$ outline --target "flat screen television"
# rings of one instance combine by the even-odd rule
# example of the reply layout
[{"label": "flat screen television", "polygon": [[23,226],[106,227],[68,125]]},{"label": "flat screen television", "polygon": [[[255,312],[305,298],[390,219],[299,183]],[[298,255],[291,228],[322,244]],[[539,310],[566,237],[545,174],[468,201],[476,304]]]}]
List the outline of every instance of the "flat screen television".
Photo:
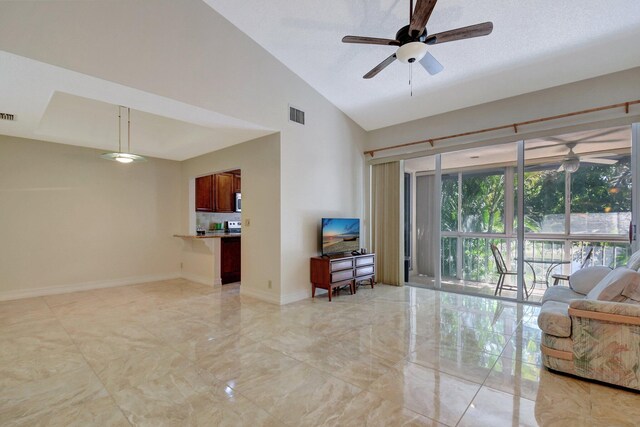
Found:
[{"label": "flat screen television", "polygon": [[321,235],[322,243],[322,255],[327,255],[341,253],[349,253],[353,251],[358,251],[360,247],[360,220],[356,218],[322,218],[322,225]]}]

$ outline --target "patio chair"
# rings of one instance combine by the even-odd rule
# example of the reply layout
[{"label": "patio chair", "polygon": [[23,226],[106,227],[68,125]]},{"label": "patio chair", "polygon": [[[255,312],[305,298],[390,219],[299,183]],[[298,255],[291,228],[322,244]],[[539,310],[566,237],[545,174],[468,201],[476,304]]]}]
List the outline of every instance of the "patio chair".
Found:
[{"label": "patio chair", "polygon": [[491,249],[496,265],[499,276],[494,295],[501,295],[502,290],[504,289],[517,291],[517,287],[510,285],[505,286],[504,283],[506,275],[517,276],[517,272],[508,270],[508,269],[499,249],[495,244],[491,244]]},{"label": "patio chair", "polygon": [[[560,281],[568,281],[569,279],[569,275],[559,274],[556,274],[552,275],[553,280],[554,278],[553,286],[557,286],[558,285]],[[580,269],[581,269],[587,266],[592,257],[594,248],[592,246],[587,253],[587,254],[580,267]]]}]

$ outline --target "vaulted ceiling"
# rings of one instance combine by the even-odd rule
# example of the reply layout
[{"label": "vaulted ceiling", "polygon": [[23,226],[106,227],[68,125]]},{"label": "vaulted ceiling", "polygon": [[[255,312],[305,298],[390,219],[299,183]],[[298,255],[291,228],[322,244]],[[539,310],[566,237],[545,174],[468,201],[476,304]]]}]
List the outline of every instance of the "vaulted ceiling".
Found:
[{"label": "vaulted ceiling", "polygon": [[[340,39],[347,34],[393,38],[397,30],[408,23],[409,0],[239,1],[217,0],[142,0],[137,2],[40,0],[0,2],[0,112],[14,113],[20,119],[13,123],[0,121],[0,133],[111,150],[116,142],[116,106],[122,104],[133,108],[132,146],[139,154],[182,160],[280,130],[284,113],[268,106],[293,102],[291,92],[303,97],[313,88],[364,128],[370,130],[604,74],[640,66],[640,2],[636,0],[578,0],[568,1],[546,0],[439,0],[427,27],[430,33],[487,21],[495,23],[491,36],[433,46],[429,50],[445,67],[444,71],[432,77],[415,65],[413,71],[413,97],[408,84],[409,67],[396,61],[370,81],[361,76],[395,51],[393,46],[344,45]],[[297,88],[284,95],[268,87],[268,81]],[[303,80],[291,79],[292,71]]]},{"label": "vaulted ceiling", "polygon": [[340,42],[344,35],[359,35],[394,39],[397,30],[409,22],[409,0],[326,0],[322,1],[258,0],[229,1],[225,0],[204,0],[311,85],[367,131],[449,111],[640,66],[640,2],[636,0],[508,0],[439,0],[427,25],[429,34],[487,21],[495,23],[493,33],[489,36],[431,46],[430,51],[445,67],[443,72],[431,77],[419,66],[413,66],[413,97],[409,87],[409,66],[396,61],[371,80],[364,80],[362,76],[396,50],[393,46],[348,45]]}]

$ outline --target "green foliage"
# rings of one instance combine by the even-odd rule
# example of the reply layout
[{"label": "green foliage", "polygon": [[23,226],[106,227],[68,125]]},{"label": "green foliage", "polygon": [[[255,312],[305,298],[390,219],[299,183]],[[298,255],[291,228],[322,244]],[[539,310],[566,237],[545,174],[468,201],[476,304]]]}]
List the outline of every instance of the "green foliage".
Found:
[{"label": "green foliage", "polygon": [[458,177],[456,173],[455,175],[446,175],[442,177],[442,198],[441,221],[441,229],[444,231],[457,231],[458,225]]},{"label": "green foliage", "polygon": [[466,238],[463,241],[463,279],[474,281],[493,281],[497,280],[497,271],[494,258],[490,248],[491,243],[497,245],[504,257],[506,253],[506,241],[503,239]]},{"label": "green foliage", "polygon": [[[525,172],[524,188],[525,200],[525,232],[536,232],[540,231],[542,222],[544,215],[553,214],[563,214],[565,207],[565,172],[559,172],[555,169],[548,169],[546,170]],[[554,231],[558,232],[564,232],[564,227]]]},{"label": "green foliage", "polygon": [[461,208],[462,218],[462,231],[469,232],[477,232],[500,233],[504,232],[504,196],[505,192],[504,169],[488,174],[463,174],[462,179],[462,204]]},{"label": "green foliage", "polygon": [[615,165],[583,164],[578,171],[571,176],[571,206],[572,212],[586,213],[591,212],[631,212],[631,172],[630,157],[624,157]]},{"label": "green foliage", "polygon": [[[443,175],[441,222],[443,231],[458,231],[458,215],[461,215],[461,232],[484,233],[505,233],[505,168],[487,172],[462,175],[462,203],[458,208],[458,174]],[[576,173],[571,174],[571,213],[631,212],[631,172],[630,157],[624,157],[613,165],[582,164]],[[525,195],[525,232],[540,232],[546,215],[561,215],[549,231],[549,216],[545,222],[545,231],[564,233],[564,223],[561,216],[565,214],[565,172],[558,171],[556,166],[544,168],[538,165],[525,171],[524,191]],[[505,256],[506,246],[504,239],[462,238],[463,267],[463,280],[495,281],[495,265],[489,245],[496,242]],[[443,276],[454,277],[457,273],[457,237],[443,237],[442,244],[443,253],[441,259]],[[604,244],[607,248],[598,246],[603,265],[618,265],[626,260],[626,250],[618,244]],[[552,246],[541,248],[551,257],[556,257],[555,253],[563,250],[556,248],[557,242],[540,242]],[[579,245],[600,245],[596,242],[584,242]],[[514,230],[517,222],[514,218]]]}]

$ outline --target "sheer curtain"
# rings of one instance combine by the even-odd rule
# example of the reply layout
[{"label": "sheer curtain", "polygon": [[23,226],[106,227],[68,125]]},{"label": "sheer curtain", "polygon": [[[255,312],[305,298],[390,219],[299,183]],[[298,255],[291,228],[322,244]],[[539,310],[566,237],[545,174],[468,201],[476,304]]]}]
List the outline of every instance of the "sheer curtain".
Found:
[{"label": "sheer curtain", "polygon": [[404,246],[403,227],[401,220],[403,216],[402,199],[403,170],[401,162],[391,162],[372,166],[371,183],[371,240],[372,251],[376,253],[376,275],[377,281],[390,285],[401,286],[403,282],[402,271],[402,263],[403,259],[401,250]]},{"label": "sheer curtain", "polygon": [[430,277],[434,277],[435,273],[435,259],[440,259],[440,257],[435,258],[434,254],[437,250],[437,241],[438,235],[434,229],[434,220],[439,213],[435,209],[436,205],[433,201],[437,195],[435,184],[435,176],[431,175],[425,175],[416,177],[416,247],[417,269],[418,273]]}]

